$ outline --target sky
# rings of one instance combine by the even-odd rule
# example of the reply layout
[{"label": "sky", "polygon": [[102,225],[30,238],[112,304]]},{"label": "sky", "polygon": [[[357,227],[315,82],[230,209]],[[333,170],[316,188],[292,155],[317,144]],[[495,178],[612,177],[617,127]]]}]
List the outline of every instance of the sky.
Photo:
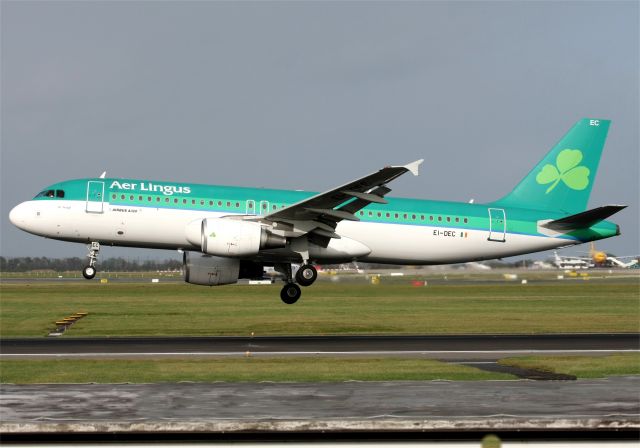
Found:
[{"label": "sky", "polygon": [[[0,82],[0,253],[4,256],[86,256],[84,245],[42,239],[14,228],[7,219],[10,209],[56,181],[96,176],[105,171],[113,177],[322,191],[390,165],[399,165],[424,157],[420,177],[405,176],[392,183],[392,196],[443,200],[489,202],[511,190],[579,118],[587,117],[613,120],[589,205],[626,204],[630,206],[612,219],[621,225],[622,236],[598,242],[598,248],[618,255],[639,254],[639,5],[638,1],[422,2],[191,2],[9,1],[1,1]],[[100,255],[143,259],[177,257],[175,252],[106,247]]]}]

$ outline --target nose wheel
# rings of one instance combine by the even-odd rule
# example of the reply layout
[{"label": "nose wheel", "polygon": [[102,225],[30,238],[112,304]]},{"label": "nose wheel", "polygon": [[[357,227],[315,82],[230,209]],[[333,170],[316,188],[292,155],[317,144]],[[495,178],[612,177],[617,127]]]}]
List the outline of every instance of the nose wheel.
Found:
[{"label": "nose wheel", "polygon": [[82,274],[85,279],[89,280],[94,278],[97,272],[94,266],[87,266],[83,268]]},{"label": "nose wheel", "polygon": [[89,265],[84,267],[82,273],[83,277],[88,280],[93,279],[98,271],[95,266],[100,248],[99,242],[92,242],[89,246],[89,254],[88,252]]}]

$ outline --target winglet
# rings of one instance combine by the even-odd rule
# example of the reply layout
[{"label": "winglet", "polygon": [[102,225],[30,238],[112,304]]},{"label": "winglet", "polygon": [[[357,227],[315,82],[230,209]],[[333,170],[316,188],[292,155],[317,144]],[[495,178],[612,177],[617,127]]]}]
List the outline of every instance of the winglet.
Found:
[{"label": "winglet", "polygon": [[419,159],[404,166],[407,170],[411,172],[414,176],[418,176],[419,174],[419,168],[422,163],[423,163],[424,159]]}]

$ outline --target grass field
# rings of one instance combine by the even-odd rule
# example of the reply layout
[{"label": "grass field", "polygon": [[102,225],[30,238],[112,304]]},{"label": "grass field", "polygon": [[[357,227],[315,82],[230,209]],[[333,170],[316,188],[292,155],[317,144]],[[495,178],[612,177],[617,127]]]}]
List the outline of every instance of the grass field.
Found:
[{"label": "grass field", "polygon": [[34,282],[29,284],[0,284],[0,337],[43,336],[54,327],[53,322],[75,312],[84,311],[90,314],[75,324],[64,336],[238,335],[397,334],[514,333],[605,332],[637,332],[640,328],[640,303],[637,283],[558,282],[522,285],[513,283],[436,285],[413,287],[406,284],[380,285],[320,282],[304,290],[302,299],[295,305],[284,305],[279,298],[279,286],[232,286],[209,288],[177,283],[99,283],[95,282],[57,283]]},{"label": "grass field", "polygon": [[506,358],[499,361],[500,365],[520,367],[526,369],[532,369],[556,373],[560,373],[573,375],[579,378],[600,378],[618,375],[640,375],[640,353],[625,353],[606,356],[593,357],[581,356],[531,356],[510,358]]},{"label": "grass field", "polygon": [[295,358],[236,358],[187,360],[175,359],[145,360],[84,360],[0,361],[0,382],[17,384],[38,383],[135,383],[188,381],[201,382],[223,381],[244,382],[270,381],[277,382],[331,382],[355,380],[360,381],[423,380],[477,380],[516,379],[508,374],[488,372],[465,366],[424,359],[390,358],[375,359],[371,358]]}]

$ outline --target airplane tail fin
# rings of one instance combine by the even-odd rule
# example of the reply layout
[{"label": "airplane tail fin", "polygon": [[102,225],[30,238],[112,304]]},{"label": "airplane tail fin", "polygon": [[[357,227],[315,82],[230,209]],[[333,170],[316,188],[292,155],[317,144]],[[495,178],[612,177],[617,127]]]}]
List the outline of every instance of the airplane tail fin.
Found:
[{"label": "airplane tail fin", "polygon": [[596,174],[610,124],[609,120],[584,118],[577,122],[569,131],[547,154],[535,167],[509,194],[497,201],[493,205],[544,210],[562,211],[568,213],[576,213],[586,210],[587,204]]}]

